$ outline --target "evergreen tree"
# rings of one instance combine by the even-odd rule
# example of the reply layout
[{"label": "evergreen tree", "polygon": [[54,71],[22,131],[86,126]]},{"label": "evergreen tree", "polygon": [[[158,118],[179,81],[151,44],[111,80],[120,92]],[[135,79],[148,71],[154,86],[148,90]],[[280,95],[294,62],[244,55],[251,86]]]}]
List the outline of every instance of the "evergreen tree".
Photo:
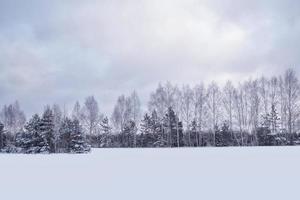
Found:
[{"label": "evergreen tree", "polygon": [[217,127],[215,133],[215,140],[216,144],[214,145],[219,146],[231,146],[233,144],[233,140],[231,136],[229,123],[228,122],[224,122],[223,126],[222,127],[220,131]]},{"label": "evergreen tree", "polygon": [[143,134],[151,134],[152,130],[151,131],[152,122],[150,116],[149,117],[148,113],[146,113],[143,118],[141,122],[140,128],[140,132]]},{"label": "evergreen tree", "polygon": [[141,136],[140,145],[142,147],[153,147],[155,142],[155,138],[154,131],[155,133],[154,121],[152,121],[151,117],[146,113],[143,118],[141,122],[140,129],[140,138]]},{"label": "evergreen tree", "polygon": [[278,132],[280,117],[279,119],[278,114],[275,105],[272,105],[271,108],[271,112],[266,114],[267,115],[263,116],[263,120],[262,127],[259,127],[257,131],[257,136],[259,145],[262,146],[268,146],[275,145],[278,143],[285,143],[281,140],[284,139],[278,135],[280,134]]},{"label": "evergreen tree", "polygon": [[32,139],[28,133],[24,131],[21,131],[17,133],[16,136],[15,140],[15,144],[18,149],[17,151],[20,153],[27,153],[27,152],[30,147],[30,143],[32,140]]},{"label": "evergreen tree", "polygon": [[100,128],[101,134],[99,137],[99,143],[100,147],[111,147],[112,145],[112,141],[111,132],[112,128],[110,127],[108,118],[106,117],[104,117],[100,124]]},{"label": "evergreen tree", "polygon": [[91,148],[91,147],[87,142],[87,140],[84,134],[81,126],[78,120],[77,119],[74,119],[73,123],[72,121],[72,129],[70,145],[70,152],[73,153],[85,153],[90,152]]},{"label": "evergreen tree", "polygon": [[271,138],[272,140],[272,135],[270,134],[271,132],[269,128],[270,127],[266,127],[262,126],[264,127],[259,127],[257,131],[256,130],[257,134],[258,144],[260,146],[268,146],[272,143]]},{"label": "evergreen tree", "polygon": [[71,120],[67,117],[63,119],[61,126],[59,130],[59,141],[57,147],[58,147],[57,151],[60,152],[66,153],[70,153],[71,151],[70,142],[71,144],[71,136],[73,129],[73,124]]},{"label": "evergreen tree", "polygon": [[151,131],[154,137],[154,141],[153,146],[156,147],[163,147],[167,146],[167,141],[164,136],[163,128],[163,124],[162,120],[158,117],[156,110],[154,110],[151,115]]},{"label": "evergreen tree", "polygon": [[54,153],[55,151],[55,147],[54,143],[55,139],[54,134],[54,119],[52,110],[48,107],[45,111],[41,120],[39,130],[39,138],[41,138],[38,145],[40,148],[40,152],[43,153]]},{"label": "evergreen tree", "polygon": [[40,132],[40,118],[36,113],[29,121],[25,126],[25,131],[23,131],[17,134],[16,139],[16,146],[20,148],[21,148],[21,152],[26,153],[39,153],[40,149],[38,145],[42,140],[42,139],[39,134]]},{"label": "evergreen tree", "polygon": [[278,115],[277,109],[276,109],[275,105],[272,105],[271,109],[271,113],[269,114],[270,120],[269,118],[270,124],[270,128],[272,133],[275,134],[276,134],[279,127],[279,123],[280,119]]},{"label": "evergreen tree", "polygon": [[134,121],[133,120],[129,120],[125,125],[123,131],[121,133],[121,147],[134,147],[134,134],[136,134],[136,125]]},{"label": "evergreen tree", "polygon": [[280,119],[278,115],[277,109],[276,109],[275,105],[272,105],[271,108],[271,112],[266,114],[266,115],[263,116],[263,121],[262,126],[265,128],[271,129],[270,130],[272,134],[276,134],[279,127],[279,123]]},{"label": "evergreen tree", "polygon": [[175,133],[176,129],[175,113],[171,107],[169,107],[168,110],[163,119],[163,123],[164,133],[167,137],[167,143],[169,147],[172,147],[172,135]]},{"label": "evergreen tree", "polygon": [[173,109],[171,108],[173,107],[169,107],[167,112],[164,118],[163,119],[163,124],[164,132],[167,137],[168,146],[171,147],[183,146],[182,141],[183,134],[182,133],[182,122],[180,122]]}]

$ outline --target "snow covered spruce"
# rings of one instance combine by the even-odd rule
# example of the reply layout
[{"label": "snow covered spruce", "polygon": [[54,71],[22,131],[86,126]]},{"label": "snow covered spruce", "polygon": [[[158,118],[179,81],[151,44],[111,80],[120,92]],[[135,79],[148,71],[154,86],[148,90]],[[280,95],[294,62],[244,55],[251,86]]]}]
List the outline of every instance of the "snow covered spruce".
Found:
[{"label": "snow covered spruce", "polygon": [[50,108],[46,108],[46,109],[41,118],[36,113],[25,125],[24,129],[20,130],[14,137],[9,133],[4,131],[2,123],[0,126],[0,136],[1,142],[0,147],[3,152],[24,153],[85,153],[90,151],[90,145],[88,144],[85,136],[78,120],[76,119],[72,120],[67,117],[63,118],[58,129],[56,131],[54,122],[55,118],[53,112]]},{"label": "snow covered spruce", "polygon": [[256,79],[251,79],[242,83],[235,85],[229,81],[222,88],[214,82],[207,86],[200,84],[192,88],[187,84],[180,88],[169,83],[159,84],[156,90],[151,93],[147,111],[142,115],[142,107],[138,95],[134,92],[128,96],[123,95],[119,96],[110,118],[100,112],[96,99],[92,96],[87,97],[83,105],[77,101],[71,113],[65,107],[63,113],[59,105],[47,106],[42,116],[36,114],[26,123],[25,115],[17,102],[4,107],[0,112],[0,151],[5,152],[36,153],[82,153],[89,152],[91,147],[98,148],[123,147],[192,147],[215,146],[259,146],[296,145],[300,144],[300,84],[295,72],[290,69],[282,76],[267,78],[263,77]]}]

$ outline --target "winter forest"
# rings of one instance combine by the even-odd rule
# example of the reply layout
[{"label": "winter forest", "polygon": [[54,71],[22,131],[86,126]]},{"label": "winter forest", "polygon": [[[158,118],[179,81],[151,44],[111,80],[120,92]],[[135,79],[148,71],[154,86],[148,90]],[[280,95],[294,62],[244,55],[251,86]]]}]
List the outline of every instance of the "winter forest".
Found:
[{"label": "winter forest", "polygon": [[146,112],[142,112],[142,107],[137,92],[133,91],[129,96],[122,95],[117,99],[112,115],[101,113],[101,107],[93,96],[88,96],[84,102],[76,102],[72,110],[68,111],[64,110],[58,105],[46,105],[43,113],[34,115],[27,118],[17,101],[9,105],[3,105],[0,115],[0,151],[8,153],[83,153],[88,152],[93,148],[110,148],[183,147],[214,147],[237,146],[269,146],[296,145],[300,144],[300,85],[297,75],[293,69],[288,69],[282,76],[268,78],[260,77],[239,83],[228,81],[225,85],[221,86],[214,82],[207,85],[201,83],[193,87],[189,85],[178,86],[168,82],[158,85],[155,91],[150,94]]}]

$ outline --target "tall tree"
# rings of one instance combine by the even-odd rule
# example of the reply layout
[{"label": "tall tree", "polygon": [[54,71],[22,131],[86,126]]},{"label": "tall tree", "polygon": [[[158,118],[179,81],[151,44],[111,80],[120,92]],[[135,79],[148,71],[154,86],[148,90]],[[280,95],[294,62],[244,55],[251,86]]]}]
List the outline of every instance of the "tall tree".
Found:
[{"label": "tall tree", "polygon": [[207,92],[208,97],[207,102],[208,108],[210,112],[211,122],[211,127],[213,130],[215,126],[217,126],[220,120],[221,114],[220,106],[221,104],[221,95],[219,87],[215,82],[214,82],[209,85]]},{"label": "tall tree", "polygon": [[55,151],[55,146],[54,127],[54,120],[53,111],[48,107],[47,107],[43,114],[40,124],[39,130],[39,137],[42,138],[42,139],[39,144],[38,144],[40,148],[40,152],[47,153],[54,153]]},{"label": "tall tree", "polygon": [[282,131],[286,132],[287,129],[288,131],[287,124],[287,99],[285,93],[285,85],[284,80],[282,76],[280,76],[279,79],[279,94],[280,112],[281,119],[280,122],[280,126]]},{"label": "tall tree", "polygon": [[0,114],[0,119],[3,123],[6,128],[10,133],[15,134],[22,129],[26,121],[26,118],[24,113],[21,109],[19,104],[18,101],[14,102],[14,103],[7,106],[5,105],[2,110]]},{"label": "tall tree", "polygon": [[[131,105],[132,108],[130,109],[132,113],[132,119],[135,123],[138,128],[138,126],[140,121],[141,115],[141,105],[140,100],[136,91],[133,91],[133,92],[130,97],[130,101]],[[134,139],[133,144],[134,142],[134,147],[136,147],[136,132],[134,135]]]},{"label": "tall tree", "polygon": [[141,103],[138,95],[136,91],[133,91],[130,97],[131,101],[132,111],[132,119],[137,123],[138,123],[141,117]]},{"label": "tall tree", "polygon": [[140,130],[140,135],[142,138],[140,142],[142,147],[153,147],[154,142],[155,140],[153,132],[153,123],[150,116],[146,113],[141,121]]},{"label": "tall tree", "polygon": [[212,130],[213,130],[214,135],[214,139],[213,143],[215,144],[215,128],[217,127],[221,117],[221,106],[220,108],[221,102],[221,95],[220,90],[217,84],[213,82],[213,83],[210,84],[208,88],[207,93],[208,98],[207,103],[210,114],[210,118],[211,122],[210,121],[211,129]]},{"label": "tall tree", "polygon": [[182,122],[180,122],[172,107],[169,107],[169,108],[163,119],[163,132],[166,134],[167,138],[167,145],[170,147],[178,147],[183,145],[182,138]]},{"label": "tall tree", "polygon": [[71,136],[73,129],[73,124],[72,120],[67,117],[65,117],[62,121],[59,131],[60,132],[58,145],[58,152],[69,153],[71,152]]},{"label": "tall tree", "polygon": [[59,138],[59,130],[62,122],[62,118],[63,118],[61,109],[59,105],[58,104],[54,104],[52,107],[53,115],[54,130],[55,144],[55,149]]},{"label": "tall tree", "polygon": [[[193,108],[194,109],[193,105],[194,95],[193,90],[187,85],[186,85],[182,87],[182,93],[181,104],[181,108],[182,118],[185,124],[185,126],[188,138],[188,144],[190,147],[192,143],[191,140],[191,135],[190,128],[193,117],[194,112]],[[176,124],[178,124],[177,122]],[[178,137],[177,139],[179,139]],[[179,135],[178,136],[179,138]]]},{"label": "tall tree", "polygon": [[70,149],[71,153],[85,153],[90,152],[91,148],[91,147],[88,143],[85,135],[80,124],[79,120],[75,119],[72,123],[72,129],[71,136]]},{"label": "tall tree", "polygon": [[250,137],[254,140],[252,141],[251,141],[253,145],[257,145],[257,131],[259,124],[259,116],[260,112],[259,110],[260,104],[260,100],[258,91],[259,85],[257,80],[251,81],[251,80],[246,83],[247,85],[247,94],[248,103],[247,114],[248,112],[247,121],[248,119],[247,123],[248,129],[250,133],[254,137]]},{"label": "tall tree", "polygon": [[154,146],[155,147],[165,147],[167,145],[167,141],[165,137],[165,135],[163,129],[163,121],[161,117],[160,119],[156,111],[154,110],[151,114],[151,124],[152,122],[151,128],[155,139]]},{"label": "tall tree", "polygon": [[269,105],[270,103],[269,99],[270,95],[270,83],[265,77],[261,77],[263,78],[260,78],[259,83],[259,88],[260,98],[262,102],[261,104],[263,112],[262,114],[267,115],[270,107]]},{"label": "tall tree", "polygon": [[276,77],[272,77],[270,81],[270,103],[272,107],[274,105],[276,107],[279,101],[279,90],[280,92],[279,83],[279,79]]},{"label": "tall tree", "polygon": [[294,131],[296,121],[299,116],[299,89],[300,89],[299,85],[299,81],[294,70],[290,69],[285,72],[284,81],[285,88],[285,92],[287,103],[287,121],[288,133],[291,134],[295,131],[295,129]]},{"label": "tall tree", "polygon": [[234,91],[235,89],[231,81],[228,81],[225,86],[223,90],[223,96],[222,101],[223,99],[223,105],[225,109],[227,115],[226,115],[229,122],[229,129],[232,133],[233,128],[233,124],[234,106]]},{"label": "tall tree", "polygon": [[99,144],[100,142],[100,147],[111,147],[112,145],[112,129],[109,123],[109,119],[106,117],[104,117],[100,124],[101,128],[100,126],[101,133],[100,138]]},{"label": "tall tree", "polygon": [[196,131],[197,135],[198,147],[200,144],[200,135],[205,125],[207,112],[206,105],[207,97],[206,90],[204,84],[199,84],[201,85],[197,85],[194,89],[194,107],[195,105],[194,112],[195,110],[194,118],[196,119],[196,123],[198,127],[198,131]]},{"label": "tall tree", "polygon": [[90,96],[86,98],[83,110],[83,118],[84,124],[89,135],[93,135],[96,134],[97,130],[97,127],[100,122],[101,118],[99,112],[98,102],[95,100],[94,96]]},{"label": "tall tree", "polygon": [[29,121],[25,126],[25,132],[26,136],[25,140],[22,141],[20,145],[21,145],[25,153],[39,153],[40,149],[38,144],[43,143],[44,138],[41,136],[40,132],[41,120],[38,114],[35,114]]},{"label": "tall tree", "polygon": [[77,100],[73,108],[72,113],[72,117],[73,121],[74,119],[81,120],[82,118],[82,112],[80,104]]},{"label": "tall tree", "polygon": [[164,117],[164,116],[170,106],[171,107],[174,109],[175,105],[175,100],[176,88],[169,82],[167,82],[163,87],[160,83],[158,86],[158,87],[154,93],[151,93],[150,98],[150,100],[148,104],[149,110],[151,113],[155,109],[157,113],[160,118]]},{"label": "tall tree", "polygon": [[112,119],[112,121],[116,130],[120,132],[123,130],[126,124],[131,118],[132,115],[131,99],[127,97],[124,96],[126,95],[122,95],[118,97],[117,102],[114,108],[111,119]]},{"label": "tall tree", "polygon": [[245,141],[244,138],[244,133],[246,130],[246,107],[247,103],[245,103],[247,98],[244,91],[242,87],[242,85],[240,85],[238,89],[234,90],[234,105],[235,109],[236,117],[238,124],[240,136],[240,140],[239,144],[243,146]]},{"label": "tall tree", "polygon": [[156,92],[151,93],[149,103],[148,102],[149,111],[151,112],[155,110],[158,114],[158,116],[163,117],[165,112],[165,106],[163,102],[165,101],[165,92],[163,87],[160,83],[155,91]]},{"label": "tall tree", "polygon": [[129,120],[125,125],[121,133],[121,147],[134,147],[134,135],[135,135],[137,130],[135,122],[133,120]]},{"label": "tall tree", "polygon": [[271,107],[270,118],[270,127],[271,133],[276,134],[277,134],[277,131],[279,126],[279,122],[280,118],[279,118],[277,110],[275,106],[276,105],[272,105]]}]

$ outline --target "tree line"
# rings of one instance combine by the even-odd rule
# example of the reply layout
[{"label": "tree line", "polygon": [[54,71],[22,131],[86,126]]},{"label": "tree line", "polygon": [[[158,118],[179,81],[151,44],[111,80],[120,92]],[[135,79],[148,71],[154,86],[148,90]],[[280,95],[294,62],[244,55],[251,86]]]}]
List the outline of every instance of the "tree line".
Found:
[{"label": "tree line", "polygon": [[124,147],[180,147],[224,146],[293,145],[299,144],[300,116],[300,86],[299,81],[294,70],[289,69],[282,75],[269,78],[263,77],[248,80],[237,84],[228,81],[223,87],[213,82],[207,85],[201,83],[193,87],[186,85],[179,87],[168,82],[157,86],[156,90],[151,93],[146,112],[142,112],[142,106],[138,95],[135,91],[129,96],[122,95],[118,98],[110,117],[100,112],[97,100],[92,96],[87,97],[83,104],[76,102],[71,112],[62,111],[59,105],[47,106],[42,116],[35,114],[28,122],[17,101],[10,105],[4,105],[0,113],[0,150],[7,152],[38,153],[77,153],[88,152],[91,147],[97,148]]},{"label": "tree line", "polygon": [[[79,120],[66,117],[58,120],[54,114],[54,110],[47,106],[41,118],[38,114],[33,115],[31,119],[27,123],[21,124],[20,129],[14,126],[20,125],[18,122],[20,117],[25,115],[14,115],[20,112],[13,112],[9,116],[12,118],[5,118],[7,123],[11,125],[8,130],[5,130],[3,123],[0,123],[0,149],[2,152],[13,153],[84,153],[89,152],[91,147],[88,142],[81,126]],[[16,102],[12,107],[18,108],[18,103]],[[10,130],[19,130],[15,133]]]}]

